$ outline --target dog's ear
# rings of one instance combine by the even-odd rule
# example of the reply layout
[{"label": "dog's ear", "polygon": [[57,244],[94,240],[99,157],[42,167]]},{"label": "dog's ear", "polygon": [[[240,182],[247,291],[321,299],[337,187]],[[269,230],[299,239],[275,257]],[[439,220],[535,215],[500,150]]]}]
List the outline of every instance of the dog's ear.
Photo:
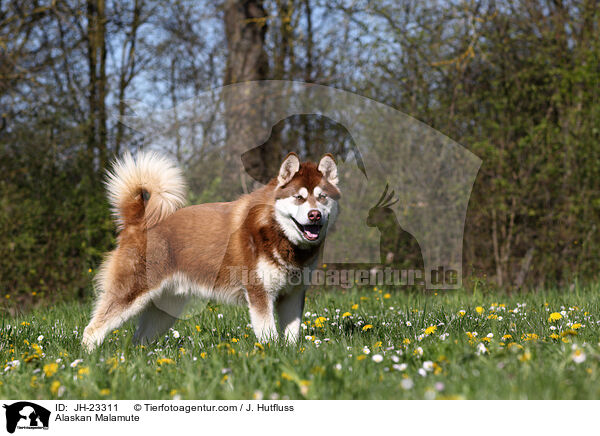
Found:
[{"label": "dog's ear", "polygon": [[336,164],[333,155],[326,153],[321,159],[318,166],[318,170],[322,173],[326,180],[333,184],[337,186],[338,182],[338,173]]},{"label": "dog's ear", "polygon": [[282,164],[279,171],[278,178],[278,186],[282,186],[289,182],[298,171],[300,167],[300,162],[298,156],[292,152],[287,155]]}]

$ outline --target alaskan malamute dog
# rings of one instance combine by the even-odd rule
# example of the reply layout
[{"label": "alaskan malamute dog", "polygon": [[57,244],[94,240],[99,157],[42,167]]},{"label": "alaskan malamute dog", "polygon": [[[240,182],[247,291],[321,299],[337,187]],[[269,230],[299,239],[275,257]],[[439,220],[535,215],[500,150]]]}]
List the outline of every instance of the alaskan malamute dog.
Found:
[{"label": "alaskan malamute dog", "polygon": [[91,321],[84,331],[82,343],[89,352],[101,344],[106,334],[134,316],[140,315],[138,327],[134,337],[135,343],[148,343],[171,327],[192,295],[224,302],[248,304],[253,329],[259,341],[275,340],[278,336],[275,317],[276,310],[281,333],[288,342],[294,343],[298,339],[304,302],[306,285],[288,278],[308,267],[315,268],[319,251],[328,229],[336,219],[340,195],[336,163],[330,154],[324,155],[318,164],[300,161],[296,154],[290,153],[284,160],[276,177],[263,187],[232,202],[196,205],[178,209],[184,204],[185,186],[181,172],[169,160],[154,153],[139,153],[136,160],[129,154],[116,161],[107,181],[108,194],[119,229],[118,247],[107,255],[96,278],[96,286],[99,293]]}]

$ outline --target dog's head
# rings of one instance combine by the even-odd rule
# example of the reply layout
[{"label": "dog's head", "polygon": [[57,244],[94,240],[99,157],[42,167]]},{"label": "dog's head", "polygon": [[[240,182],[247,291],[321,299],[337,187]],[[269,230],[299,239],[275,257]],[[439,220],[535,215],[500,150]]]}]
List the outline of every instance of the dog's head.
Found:
[{"label": "dog's head", "polygon": [[290,153],[284,160],[279,171],[275,193],[275,210],[276,220],[282,228],[286,236],[294,245],[307,247],[321,244],[325,237],[327,230],[333,225],[338,213],[338,200],[341,194],[337,186],[338,182],[337,167],[332,155],[327,154],[322,157],[318,165],[312,162],[301,163],[296,153]]}]

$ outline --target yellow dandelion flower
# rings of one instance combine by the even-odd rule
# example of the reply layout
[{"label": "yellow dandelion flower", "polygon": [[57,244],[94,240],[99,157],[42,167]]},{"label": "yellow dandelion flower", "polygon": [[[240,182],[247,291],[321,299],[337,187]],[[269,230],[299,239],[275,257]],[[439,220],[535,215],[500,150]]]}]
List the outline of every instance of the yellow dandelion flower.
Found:
[{"label": "yellow dandelion flower", "polygon": [[102,389],[101,389],[99,393],[100,393],[101,396],[108,396],[110,393],[110,389],[106,388]]},{"label": "yellow dandelion flower", "polygon": [[205,352],[201,352],[200,355],[201,358],[204,359],[207,357],[207,353]]},{"label": "yellow dandelion flower", "polygon": [[352,310],[357,310],[359,306],[358,304],[353,304],[351,307]]},{"label": "yellow dandelion flower", "polygon": [[56,395],[61,385],[59,381],[56,380],[52,382],[50,389],[52,394],[55,395]]},{"label": "yellow dandelion flower", "polygon": [[51,363],[44,365],[43,370],[46,376],[46,377],[50,377],[54,375],[58,370],[58,364],[56,363]]},{"label": "yellow dandelion flower", "polygon": [[485,310],[483,307],[479,306],[478,305],[475,309],[478,314],[482,314]]},{"label": "yellow dandelion flower", "polygon": [[525,341],[537,340],[539,337],[537,334],[533,333],[526,333],[528,334],[523,334],[521,339]]},{"label": "yellow dandelion flower", "polygon": [[403,344],[407,344],[407,345],[411,343],[411,340],[408,338],[404,338],[403,340]]},{"label": "yellow dandelion flower", "polygon": [[558,339],[561,337],[558,334],[554,333],[549,336],[549,337],[553,339]]},{"label": "yellow dandelion flower", "polygon": [[169,358],[160,358],[156,360],[159,365],[168,364],[173,364],[175,363],[173,359]]},{"label": "yellow dandelion flower", "polygon": [[552,313],[551,313],[548,319],[549,322],[554,322],[559,320],[563,318],[563,316],[558,312],[554,312]]},{"label": "yellow dandelion flower", "polygon": [[391,294],[389,293],[385,293],[383,297],[386,299],[387,299],[391,298]]},{"label": "yellow dandelion flower", "polygon": [[362,331],[366,331],[371,329],[374,327],[370,324],[368,324],[362,327]]},{"label": "yellow dandelion flower", "polygon": [[88,367],[81,367],[78,371],[78,376],[82,376],[87,375],[91,372],[90,371]]},{"label": "yellow dandelion flower", "polygon": [[195,327],[198,333],[199,331],[200,333],[200,329],[201,330],[199,325],[196,325]]},{"label": "yellow dandelion flower", "polygon": [[377,341],[373,346],[374,348],[378,348],[382,346],[382,342],[381,341]]},{"label": "yellow dandelion flower", "polygon": [[352,315],[350,312],[346,312],[342,314],[342,318],[344,318],[348,317]]},{"label": "yellow dandelion flower", "polygon": [[508,334],[506,334],[502,336],[502,339],[506,341],[511,340],[513,338],[512,335]]},{"label": "yellow dandelion flower", "polygon": [[518,359],[522,362],[526,362],[530,360],[531,360],[531,354],[529,351],[525,351]]},{"label": "yellow dandelion flower", "polygon": [[284,380],[288,380],[289,381],[293,380],[293,377],[289,374],[285,372],[282,372],[281,376]]},{"label": "yellow dandelion flower", "polygon": [[577,335],[577,331],[573,329],[570,329],[563,331],[561,334],[562,337],[569,336],[573,336]]},{"label": "yellow dandelion flower", "polygon": [[464,317],[466,313],[466,311],[464,310],[460,310],[458,313],[458,314],[460,317]]},{"label": "yellow dandelion flower", "polygon": [[320,328],[324,327],[324,324],[327,319],[324,317],[319,317],[315,319],[314,323],[315,327]]},{"label": "yellow dandelion flower", "polygon": [[363,354],[358,356],[357,355],[357,360],[361,361],[362,360],[366,359],[367,356]]},{"label": "yellow dandelion flower", "polygon": [[106,362],[107,366],[109,366],[109,372],[111,372],[115,370],[118,367],[119,361],[120,360],[115,357],[110,357]]},{"label": "yellow dandelion flower", "polygon": [[583,326],[582,325],[581,323],[576,323],[572,325],[572,329],[574,330],[578,330],[579,329]]},{"label": "yellow dandelion flower", "polygon": [[428,327],[424,330],[424,334],[426,335],[430,335],[436,332],[437,328],[437,326],[433,325]]},{"label": "yellow dandelion flower", "polygon": [[231,342],[236,343],[240,341],[236,338],[232,338],[231,341]]}]

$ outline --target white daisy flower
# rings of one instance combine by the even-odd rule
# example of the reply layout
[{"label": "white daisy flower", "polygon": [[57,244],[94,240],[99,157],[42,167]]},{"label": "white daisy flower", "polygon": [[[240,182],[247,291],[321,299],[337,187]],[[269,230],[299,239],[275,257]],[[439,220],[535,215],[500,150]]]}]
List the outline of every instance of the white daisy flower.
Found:
[{"label": "white daisy flower", "polygon": [[392,365],[392,368],[398,371],[404,371],[407,369],[408,365],[406,363],[402,363],[400,364],[396,364]]},{"label": "white daisy flower", "polygon": [[573,353],[572,355],[572,359],[575,363],[579,364],[584,362],[585,361],[587,356],[586,355],[584,351],[580,349],[576,349]]},{"label": "white daisy flower", "polygon": [[406,390],[409,390],[413,388],[414,386],[414,382],[410,379],[406,378],[408,379],[403,379],[401,382],[401,387]]}]

